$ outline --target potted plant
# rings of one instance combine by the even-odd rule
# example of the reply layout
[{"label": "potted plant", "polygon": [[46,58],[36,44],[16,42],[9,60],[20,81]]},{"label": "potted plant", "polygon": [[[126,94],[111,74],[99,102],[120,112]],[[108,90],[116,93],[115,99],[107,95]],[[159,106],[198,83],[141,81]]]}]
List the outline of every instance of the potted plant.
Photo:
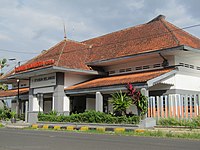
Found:
[{"label": "potted plant", "polygon": [[16,123],[16,112],[14,111],[12,111],[10,112],[11,116],[11,123]]}]

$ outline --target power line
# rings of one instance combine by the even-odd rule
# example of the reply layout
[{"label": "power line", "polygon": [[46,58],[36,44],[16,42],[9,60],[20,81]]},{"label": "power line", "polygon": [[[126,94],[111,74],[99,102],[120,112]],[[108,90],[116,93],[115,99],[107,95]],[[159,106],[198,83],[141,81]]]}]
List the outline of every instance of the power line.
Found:
[{"label": "power line", "polygon": [[0,51],[8,52],[17,53],[30,54],[39,54],[37,53],[30,52],[20,51],[10,50],[4,49],[0,49]]},{"label": "power line", "polygon": [[[116,42],[106,44],[94,46],[92,46],[92,48],[101,47],[115,44],[124,43],[124,42],[136,40],[141,39],[147,39],[151,37],[154,37],[154,35],[156,39],[157,37],[162,36],[167,34],[171,34],[171,32],[167,31],[168,32],[164,32],[159,34],[154,34],[147,36],[132,38],[128,40],[123,40]],[[0,51],[9,52],[17,53],[30,54],[37,54],[39,53],[28,52],[20,51],[10,50],[4,49],[0,49]],[[174,30],[169,30],[172,31],[177,31],[181,30],[186,29],[197,27],[199,27],[200,25],[200,24],[194,24],[196,25],[187,26],[182,28],[178,28]],[[86,49],[88,48],[78,48],[80,49],[75,48],[73,49],[69,50],[71,51],[63,52],[64,53],[68,53],[77,51]],[[53,54],[56,55],[60,55],[60,53],[56,53],[58,54]],[[81,41],[80,43],[82,43]]]},{"label": "power line", "polygon": [[[176,31],[174,32],[182,30],[185,31],[182,29],[187,29],[191,28],[198,27],[200,26],[200,24],[195,24],[197,25],[186,26],[188,27],[179,28],[172,30],[160,33],[152,34],[148,36],[143,36],[139,37],[131,38],[127,40],[123,40],[116,42],[106,44],[100,45],[92,46],[92,48],[102,47],[111,45],[115,46],[114,44],[124,43],[125,42],[132,41],[140,39],[156,38],[163,36],[167,34],[171,34],[172,31]],[[89,48],[84,48],[86,47],[82,48],[76,49],[78,48],[70,49],[70,50],[66,52],[62,52],[63,54],[65,53],[69,53],[77,51],[84,50],[88,49]],[[60,53],[58,52],[56,53],[52,54],[54,55],[42,56],[43,58],[46,57],[58,55],[60,55]]]}]

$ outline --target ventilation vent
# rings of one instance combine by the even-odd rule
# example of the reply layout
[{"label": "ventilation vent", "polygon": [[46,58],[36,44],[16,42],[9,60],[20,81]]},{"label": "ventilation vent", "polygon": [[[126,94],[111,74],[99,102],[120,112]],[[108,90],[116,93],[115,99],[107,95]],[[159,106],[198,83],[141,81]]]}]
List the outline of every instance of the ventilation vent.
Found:
[{"label": "ventilation vent", "polygon": [[120,69],[119,71],[120,73],[125,72],[127,71],[124,69]]},{"label": "ventilation vent", "polygon": [[126,68],[126,72],[128,72],[132,71],[132,68]]},{"label": "ventilation vent", "polygon": [[184,63],[179,63],[180,66],[184,66]]},{"label": "ventilation vent", "polygon": [[156,68],[161,67],[161,64],[155,64],[154,63],[153,68]]},{"label": "ventilation vent", "polygon": [[136,70],[142,70],[142,68],[143,67],[139,66],[134,69]]},{"label": "ventilation vent", "polygon": [[190,68],[193,69],[194,69],[194,65],[190,65]]},{"label": "ventilation vent", "polygon": [[183,65],[187,68],[189,68],[189,64],[187,64]]},{"label": "ventilation vent", "polygon": [[110,73],[108,74],[115,74],[115,71],[113,70],[108,72]]},{"label": "ventilation vent", "polygon": [[149,69],[150,67],[148,64],[147,66],[143,66],[143,69]]}]

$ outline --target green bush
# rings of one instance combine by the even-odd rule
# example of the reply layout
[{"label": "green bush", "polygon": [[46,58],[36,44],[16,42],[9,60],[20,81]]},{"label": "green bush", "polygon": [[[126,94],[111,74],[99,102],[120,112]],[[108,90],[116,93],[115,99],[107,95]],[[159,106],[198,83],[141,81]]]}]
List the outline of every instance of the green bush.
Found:
[{"label": "green bush", "polygon": [[0,128],[4,127],[5,126],[0,123]]},{"label": "green bush", "polygon": [[5,107],[4,109],[0,109],[0,120],[6,120],[11,118],[11,111],[7,108]]},{"label": "green bush", "polygon": [[189,127],[193,128],[200,127],[200,116],[198,116],[198,117],[190,119],[185,119],[169,118],[162,118],[158,120],[158,125],[169,126],[182,126]]},{"label": "green bush", "polygon": [[73,114],[69,116],[59,115],[49,114],[45,114],[39,113],[38,116],[38,120],[41,121],[58,122],[70,122],[87,123],[100,123],[117,124],[138,124],[140,120],[140,117],[138,116],[134,116],[130,117],[122,116],[119,117],[113,116],[110,114],[106,114],[101,112],[91,111],[86,111],[86,112],[78,114]]}]

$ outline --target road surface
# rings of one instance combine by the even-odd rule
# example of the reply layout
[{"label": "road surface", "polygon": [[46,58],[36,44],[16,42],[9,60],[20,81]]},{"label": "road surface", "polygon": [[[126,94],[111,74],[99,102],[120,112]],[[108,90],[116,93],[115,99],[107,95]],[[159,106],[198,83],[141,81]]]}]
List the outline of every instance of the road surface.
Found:
[{"label": "road surface", "polygon": [[90,134],[83,133],[67,132],[46,131],[32,130],[22,130],[12,129],[0,128],[0,150],[200,150],[200,141],[196,140],[176,139],[145,137],[121,136],[115,135]]}]

